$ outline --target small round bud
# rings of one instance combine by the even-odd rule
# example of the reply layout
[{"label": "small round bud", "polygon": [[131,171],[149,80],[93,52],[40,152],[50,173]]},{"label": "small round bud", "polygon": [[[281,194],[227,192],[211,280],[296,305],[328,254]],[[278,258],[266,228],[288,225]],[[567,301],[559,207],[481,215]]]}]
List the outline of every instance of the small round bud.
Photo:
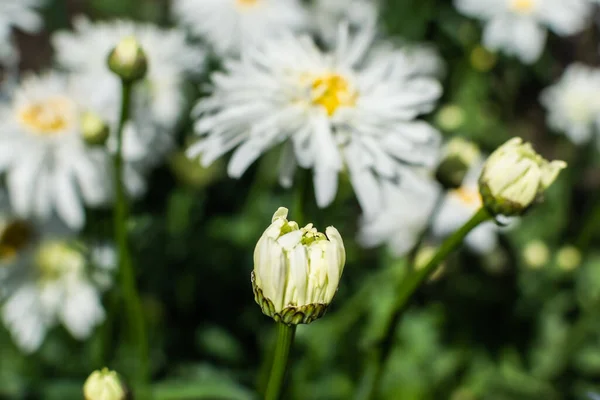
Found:
[{"label": "small round bud", "polygon": [[122,39],[110,53],[108,57],[108,65],[111,71],[120,77],[123,81],[132,82],[143,79],[147,71],[147,59],[145,54],[139,43],[135,37],[131,36]]},{"label": "small round bud", "polygon": [[539,240],[533,240],[526,244],[523,250],[522,256],[524,260],[528,267],[532,269],[539,269],[545,266],[549,262],[550,258],[550,251],[547,245],[543,241]]},{"label": "small round bud", "polygon": [[126,400],[126,391],[117,373],[106,368],[105,368],[99,371],[95,371],[89,376],[84,385],[83,390],[85,400]]},{"label": "small round bud", "polygon": [[442,185],[445,189],[456,189],[461,186],[468,171],[480,160],[481,156],[479,149],[475,144],[459,137],[450,140],[444,148],[441,161],[436,171],[436,178]]},{"label": "small round bud", "polygon": [[109,136],[110,131],[108,125],[96,114],[92,112],[84,112],[80,121],[83,138],[86,143],[91,146],[101,146],[105,144]]},{"label": "small round bud", "polygon": [[556,255],[556,261],[559,268],[565,271],[571,271],[577,268],[581,264],[582,260],[582,256],[580,251],[574,246],[565,246],[558,251]]},{"label": "small round bud", "polygon": [[254,254],[254,269],[252,273],[252,283],[256,302],[260,305],[264,314],[271,317],[276,321],[291,325],[303,323],[307,324],[321,317],[334,297],[344,268],[346,255],[342,239],[338,231],[333,227],[328,227],[325,234],[318,232],[310,223],[301,229],[296,222],[287,220],[288,209],[280,207],[273,216],[272,223],[265,231],[257,243]]},{"label": "small round bud", "polygon": [[492,215],[519,216],[535,203],[541,200],[544,193],[556,179],[560,171],[566,167],[566,163],[562,161],[548,161],[535,152],[530,143],[523,143],[522,138],[513,138],[493,152],[486,161],[479,179],[479,189],[485,206]]}]

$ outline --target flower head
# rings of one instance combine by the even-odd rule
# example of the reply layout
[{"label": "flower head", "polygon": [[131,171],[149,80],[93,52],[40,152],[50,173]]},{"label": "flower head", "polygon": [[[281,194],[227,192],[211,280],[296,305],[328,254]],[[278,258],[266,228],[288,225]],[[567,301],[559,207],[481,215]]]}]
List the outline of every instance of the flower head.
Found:
[{"label": "flower head", "polygon": [[87,146],[82,127],[82,115],[89,110],[77,89],[79,82],[54,73],[40,76],[30,76],[24,79],[12,96],[12,102],[0,107],[0,142],[3,149],[0,153],[0,170],[6,173],[9,196],[14,210],[23,217],[35,216],[47,219],[55,211],[71,228],[80,229],[85,221],[84,204],[94,206],[104,203],[111,197],[111,177],[105,173],[110,167],[110,156],[101,148]]},{"label": "flower head", "polygon": [[489,50],[501,50],[511,55],[515,55],[525,63],[533,63],[539,58],[544,48],[548,29],[561,36],[566,36],[574,34],[582,30],[591,15],[592,6],[590,0],[454,0],[456,8],[464,14],[484,20],[486,23],[483,34],[483,43]]},{"label": "flower head", "polygon": [[338,231],[333,227],[328,227],[325,234],[318,232],[310,223],[301,229],[296,222],[287,220],[288,209],[280,207],[273,216],[272,223],[265,231],[257,243],[254,254],[254,267],[252,279],[256,302],[261,306],[263,313],[286,324],[309,323],[322,316],[335,295],[343,270],[346,256],[342,239]]},{"label": "flower head", "polygon": [[374,31],[366,30],[351,38],[342,25],[336,49],[329,53],[322,52],[310,37],[285,36],[270,40],[260,47],[251,49],[240,59],[225,60],[226,70],[213,75],[213,93],[199,102],[194,110],[198,120],[194,129],[202,138],[187,151],[190,158],[202,154],[202,163],[206,166],[235,147],[227,172],[233,177],[240,177],[248,167],[266,151],[275,145],[285,142],[281,160],[280,181],[283,186],[290,187],[297,166],[312,169],[317,205],[327,207],[336,197],[339,173],[348,173],[356,194],[365,214],[374,214],[381,208],[382,180],[408,185],[416,169],[433,164],[437,156],[439,133],[429,125],[415,119],[421,114],[431,111],[441,93],[441,86],[436,79],[420,74],[412,68],[412,59],[402,52],[389,46],[376,46],[371,49]]},{"label": "flower head", "polygon": [[239,56],[242,49],[258,44],[262,44],[266,40],[273,37],[277,37],[288,31],[299,31],[305,29],[308,25],[308,16],[300,0],[175,0],[173,8],[175,17],[194,34],[205,39],[219,56]]},{"label": "flower head", "polygon": [[538,200],[557,177],[560,171],[566,167],[566,163],[562,161],[548,161],[535,152],[530,143],[523,143],[522,138],[513,138],[493,152],[485,163],[479,181],[479,188],[485,207],[494,215],[502,215],[511,216],[521,214]]},{"label": "flower head", "polygon": [[[134,37],[144,51],[147,61],[147,72],[143,80],[137,83],[133,89],[133,102],[129,121],[126,125],[123,140],[123,157],[125,161],[138,167],[144,172],[161,161],[172,147],[174,129],[185,107],[185,99],[183,85],[192,74],[202,72],[206,54],[201,46],[193,46],[188,43],[184,32],[177,29],[162,29],[152,25],[122,20],[92,23],[82,15],[74,19],[74,30],[55,33],[52,38],[57,60],[60,65],[76,75],[82,89],[89,93],[95,93],[90,100],[92,107],[112,129],[107,144],[111,151],[116,151],[116,128],[118,121],[121,94],[120,79],[111,72],[106,63],[107,56],[119,41]],[[136,57],[137,52],[131,51],[131,57]]]},{"label": "flower head", "polygon": [[83,388],[84,400],[126,400],[126,392],[120,379],[117,373],[106,368],[102,368],[104,369],[95,371],[87,378]]},{"label": "flower head", "polygon": [[588,142],[599,132],[600,122],[600,84],[600,69],[577,63],[569,65],[560,80],[543,91],[540,98],[541,102],[547,109],[547,120],[550,127],[564,133],[574,144],[583,144]]}]

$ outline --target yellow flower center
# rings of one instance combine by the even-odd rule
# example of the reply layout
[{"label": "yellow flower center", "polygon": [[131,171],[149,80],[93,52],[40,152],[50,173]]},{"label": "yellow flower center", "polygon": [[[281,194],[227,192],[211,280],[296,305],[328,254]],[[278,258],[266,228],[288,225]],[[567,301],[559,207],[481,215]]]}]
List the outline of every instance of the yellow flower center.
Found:
[{"label": "yellow flower center", "polygon": [[534,9],[535,4],[535,0],[509,0],[510,2],[510,9],[514,12],[522,14],[526,14],[531,13]]},{"label": "yellow flower center", "polygon": [[50,281],[58,279],[67,274],[80,272],[84,270],[86,261],[84,255],[79,251],[67,243],[59,240],[49,240],[39,245],[37,250],[36,259],[36,263],[41,276],[41,281]]},{"label": "yellow flower center", "polygon": [[329,116],[333,115],[340,106],[353,106],[356,104],[357,94],[350,86],[347,80],[341,76],[336,74],[329,74],[315,78],[312,82],[311,88],[312,88],[312,104],[322,106],[327,112]]},{"label": "yellow flower center", "polygon": [[28,129],[38,134],[52,136],[60,133],[70,126],[73,118],[74,108],[74,103],[67,98],[58,96],[49,98],[42,102],[34,103],[21,108],[18,112],[20,122]]},{"label": "yellow flower center", "polygon": [[11,261],[26,247],[31,243],[34,236],[34,233],[32,227],[24,221],[20,220],[15,220],[7,224],[0,233],[0,261]]},{"label": "yellow flower center", "polygon": [[259,0],[235,0],[237,6],[242,7],[250,7],[255,6],[261,1]]},{"label": "yellow flower center", "polygon": [[471,208],[475,209],[479,209],[483,204],[481,196],[477,188],[475,187],[461,187],[451,191],[450,195],[459,200],[463,204]]}]

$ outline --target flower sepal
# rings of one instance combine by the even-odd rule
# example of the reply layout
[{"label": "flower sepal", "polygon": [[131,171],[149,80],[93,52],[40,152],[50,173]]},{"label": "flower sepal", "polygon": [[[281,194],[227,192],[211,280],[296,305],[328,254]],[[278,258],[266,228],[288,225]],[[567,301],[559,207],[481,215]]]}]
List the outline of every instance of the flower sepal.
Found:
[{"label": "flower sepal", "polygon": [[264,297],[262,290],[256,285],[254,271],[251,274],[251,278],[254,295],[256,303],[261,307],[263,314],[272,318],[277,322],[283,323],[289,325],[308,324],[320,318],[326,313],[328,306],[327,304],[309,304],[301,306],[288,305],[279,312],[276,311],[274,305],[269,299]]}]

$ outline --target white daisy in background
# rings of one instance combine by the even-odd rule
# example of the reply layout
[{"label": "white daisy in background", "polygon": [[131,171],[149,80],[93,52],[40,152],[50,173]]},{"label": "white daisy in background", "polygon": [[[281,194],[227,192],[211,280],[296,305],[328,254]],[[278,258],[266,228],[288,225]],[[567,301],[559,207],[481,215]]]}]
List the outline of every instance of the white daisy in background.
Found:
[{"label": "white daisy in background", "polygon": [[48,330],[61,322],[74,338],[81,340],[87,338],[95,327],[103,321],[105,314],[101,302],[101,292],[111,286],[116,267],[114,247],[106,244],[90,246],[71,241],[72,232],[56,219],[42,225],[35,225],[26,220],[13,218],[4,212],[0,232],[0,266],[3,272],[1,296],[3,300],[1,311],[2,320],[12,335],[17,345],[26,353],[34,352],[40,347]]},{"label": "white daisy in background", "polygon": [[40,31],[43,25],[43,21],[37,10],[44,5],[45,0],[2,0],[0,3],[0,64],[11,66],[16,66],[19,60],[19,55],[12,39],[12,29],[15,28],[30,33],[34,33]]},{"label": "white daisy in background", "polygon": [[312,20],[319,35],[326,43],[331,44],[337,39],[337,28],[341,22],[347,22],[351,30],[359,30],[365,27],[376,23],[379,13],[379,2],[376,0],[316,0],[313,5],[312,10]]},{"label": "white daisy in background", "polygon": [[214,50],[219,56],[236,56],[240,54],[241,50],[254,45],[260,44],[265,40],[277,37],[288,31],[300,31],[308,28],[308,15],[300,0],[175,0],[173,6],[174,15],[178,21],[187,28],[195,35],[202,37]]},{"label": "white daisy in background", "polygon": [[386,184],[383,191],[384,205],[380,212],[369,218],[362,218],[358,239],[359,243],[366,247],[374,247],[386,243],[394,256],[400,257],[408,253],[417,243],[419,238],[428,227],[428,223],[434,210],[435,204],[441,190],[437,183],[429,179],[423,178],[420,185],[416,185],[409,190],[405,190],[394,185]]},{"label": "white daisy in background", "polygon": [[547,110],[547,121],[549,126],[557,131],[564,132],[571,141],[576,144],[583,144],[589,142],[595,134],[599,133],[600,121],[600,69],[576,63],[568,66],[560,80],[543,91],[540,97],[541,102]]},{"label": "white daisy in background", "polygon": [[[478,181],[483,165],[483,160],[473,166],[469,171],[465,177],[462,185],[459,189],[450,190],[443,201],[440,208],[435,217],[432,226],[434,235],[441,237],[445,237],[453,233],[468,221],[483,205],[482,199],[479,192]],[[468,234],[465,240],[468,247],[479,254],[488,254],[495,249],[498,244],[498,226],[493,222],[489,221],[481,224]]]},{"label": "white daisy in background", "polygon": [[492,51],[501,50],[508,54],[517,56],[523,63],[533,63],[539,58],[544,48],[548,29],[560,36],[568,36],[579,32],[586,26],[592,10],[589,0],[454,0],[456,8],[462,13],[485,21],[486,23],[483,34],[483,45]]},{"label": "white daisy in background", "polygon": [[286,187],[290,186],[297,165],[313,170],[315,192],[318,206],[325,207],[333,201],[337,192],[338,174],[347,171],[364,213],[369,216],[379,211],[382,203],[381,182],[385,180],[405,185],[420,179],[414,175],[415,166],[432,165],[438,155],[439,133],[426,123],[415,119],[418,115],[431,111],[442,90],[440,83],[433,78],[422,76],[407,76],[402,70],[406,65],[398,63],[394,52],[388,52],[388,58],[379,50],[375,62],[369,62],[369,52],[374,32],[370,30],[362,32],[352,40],[345,29],[341,29],[337,47],[330,53],[323,53],[309,37],[284,36],[267,42],[262,46],[249,50],[241,60],[231,59],[225,61],[225,71],[212,75],[213,93],[199,102],[194,111],[198,119],[195,125],[195,132],[204,138],[189,148],[188,157],[200,155],[205,166],[236,147],[228,166],[229,176],[238,178],[263,153],[275,145],[285,142],[279,181]]},{"label": "white daisy in background", "polygon": [[110,199],[112,191],[109,155],[101,148],[88,146],[83,140],[80,121],[82,114],[86,111],[76,94],[77,83],[55,73],[26,77],[15,91],[9,104],[0,106],[0,172],[6,173],[9,196],[15,212],[24,217],[36,216],[42,218],[49,218],[54,210],[62,220],[74,229],[82,228],[85,221],[84,204],[96,207]]},{"label": "white daisy in background", "polygon": [[[107,65],[107,56],[120,40],[132,35],[140,42],[148,61],[148,71],[144,81],[135,85],[132,116],[124,134],[124,160],[135,163],[154,165],[163,158],[170,148],[175,127],[186,107],[183,86],[189,76],[200,73],[204,67],[205,51],[201,48],[187,44],[184,32],[177,29],[162,29],[152,25],[120,20],[109,22],[92,23],[86,18],[81,16],[74,19],[74,31],[55,33],[52,38],[59,64],[77,75],[86,91],[94,94],[92,101],[95,109],[115,128],[118,122],[121,94],[119,78],[110,71]],[[108,145],[114,150],[117,138],[113,135]]]}]

